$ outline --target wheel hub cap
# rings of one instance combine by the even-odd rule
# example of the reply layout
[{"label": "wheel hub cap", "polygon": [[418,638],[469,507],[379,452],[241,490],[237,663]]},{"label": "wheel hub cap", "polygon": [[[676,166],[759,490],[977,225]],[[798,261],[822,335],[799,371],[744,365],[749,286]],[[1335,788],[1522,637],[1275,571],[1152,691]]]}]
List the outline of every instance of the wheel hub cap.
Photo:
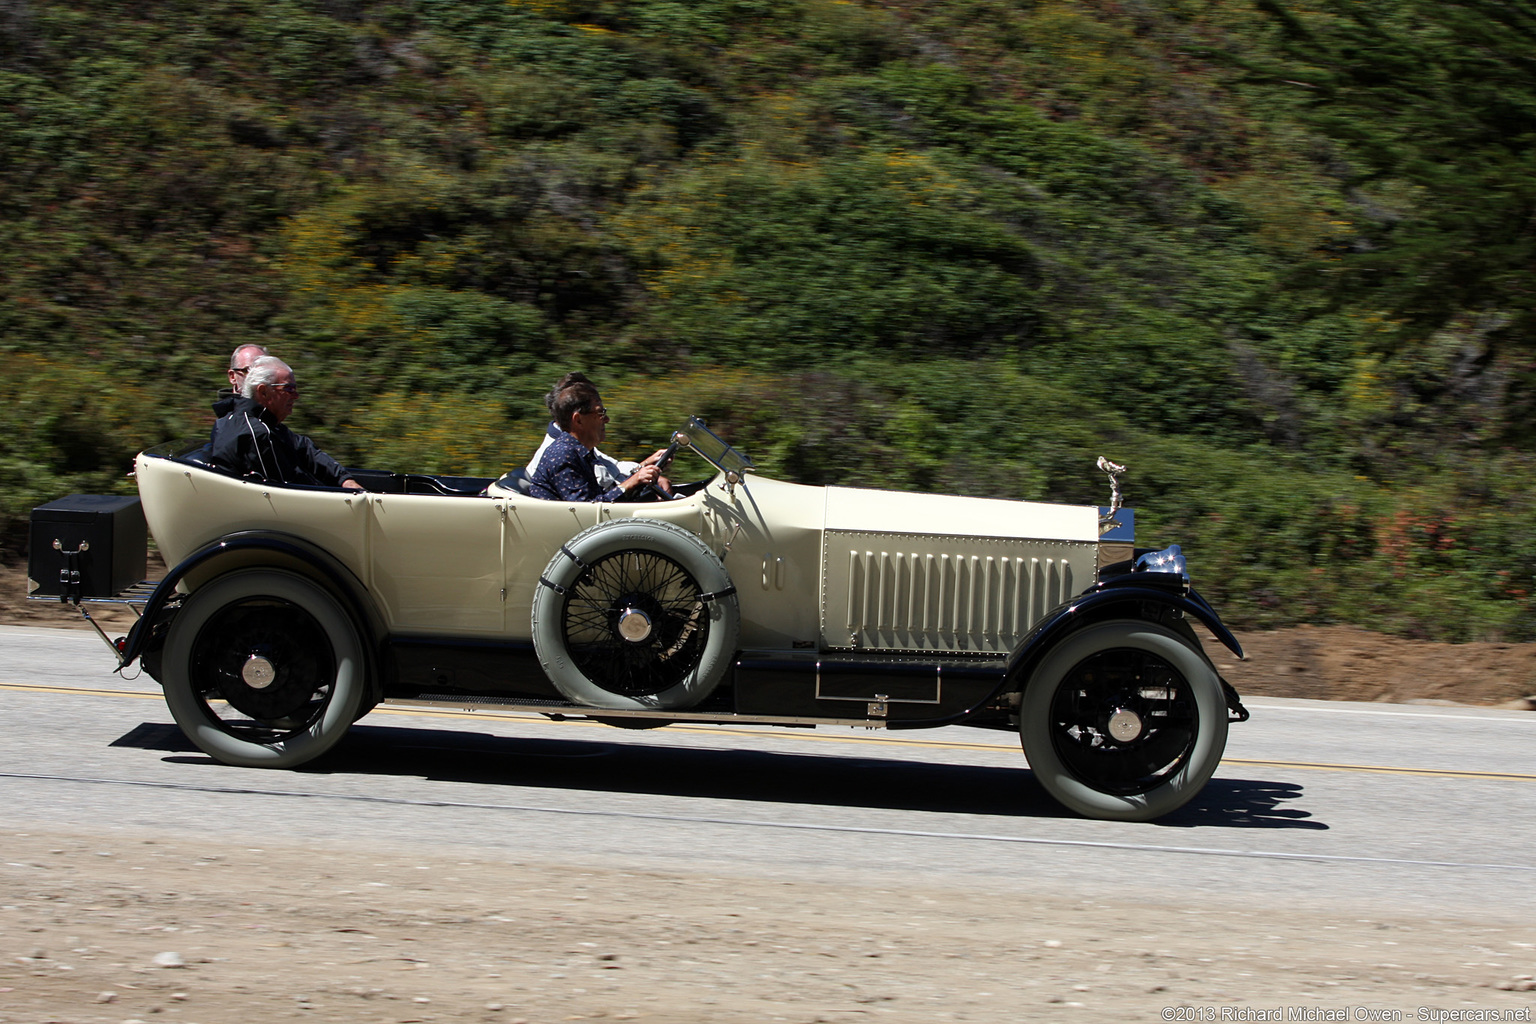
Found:
[{"label": "wheel hub cap", "polygon": [[653,627],[650,618],[644,612],[634,608],[626,608],[618,617],[616,628],[621,638],[631,643],[644,643],[651,635]]},{"label": "wheel hub cap", "polygon": [[247,685],[255,689],[265,689],[275,681],[277,673],[274,665],[268,658],[255,654],[251,654],[240,669],[241,680]]},{"label": "wheel hub cap", "polygon": [[1121,743],[1127,743],[1136,739],[1142,733],[1143,725],[1141,717],[1133,711],[1125,709],[1120,709],[1113,713],[1108,720],[1108,732],[1117,741]]}]

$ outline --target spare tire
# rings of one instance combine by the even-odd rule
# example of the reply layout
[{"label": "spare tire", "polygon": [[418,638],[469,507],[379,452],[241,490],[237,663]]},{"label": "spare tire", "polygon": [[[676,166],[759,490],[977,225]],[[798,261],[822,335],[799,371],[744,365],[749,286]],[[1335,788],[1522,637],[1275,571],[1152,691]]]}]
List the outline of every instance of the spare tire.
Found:
[{"label": "spare tire", "polygon": [[561,547],[541,577],[532,603],[532,632],[536,653],[548,677],[568,700],[586,706],[611,709],[685,709],[704,701],[723,678],[735,653],[739,631],[739,608],[735,589],[719,558],[694,534],[666,522],[639,518],[610,521],[585,530]]}]

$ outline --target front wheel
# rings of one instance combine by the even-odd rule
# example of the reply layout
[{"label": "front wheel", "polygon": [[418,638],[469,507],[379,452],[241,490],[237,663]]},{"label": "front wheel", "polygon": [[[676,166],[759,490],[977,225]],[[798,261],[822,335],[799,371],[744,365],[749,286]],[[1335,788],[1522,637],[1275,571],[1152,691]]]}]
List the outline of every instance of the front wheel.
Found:
[{"label": "front wheel", "polygon": [[1227,707],[1220,680],[1210,665],[1177,634],[1158,624],[1135,620],[1113,620],[1089,626],[1065,639],[1045,657],[1026,685],[1020,712],[1021,741],[1032,771],[1049,793],[1067,808],[1094,819],[1149,821],[1181,808],[1206,784],[1220,762],[1227,736]]},{"label": "front wheel", "polygon": [[280,570],[247,570],[226,575],[194,591],[171,622],[162,658],[164,691],[169,709],[181,729],[196,746],[221,762],[237,766],[287,768],[307,762],[329,750],[362,712],[367,688],[362,640],[349,615],[330,593],[306,578]]}]

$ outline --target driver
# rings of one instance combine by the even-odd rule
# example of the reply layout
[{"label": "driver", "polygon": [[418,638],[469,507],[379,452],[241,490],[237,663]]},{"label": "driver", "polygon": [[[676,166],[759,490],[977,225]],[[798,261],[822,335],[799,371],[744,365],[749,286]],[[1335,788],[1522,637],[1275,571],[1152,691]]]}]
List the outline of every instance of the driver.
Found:
[{"label": "driver", "polygon": [[[572,384],[581,383],[596,386],[586,375],[577,370],[563,375],[546,395],[544,401],[551,418],[542,442],[525,467],[525,472],[530,479],[535,472],[545,452],[562,431],[554,421],[554,406],[560,392]],[[600,488],[605,491],[620,483],[639,468],[639,462],[617,460],[598,449],[592,449],[594,475]]]},{"label": "driver", "polygon": [[590,383],[578,382],[559,390],[551,407],[560,433],[549,444],[530,479],[530,493],[532,497],[550,500],[595,502],[611,502],[638,495],[649,485],[659,484],[660,472],[657,464],[666,453],[663,448],[646,458],[633,473],[621,482],[605,490],[598,484],[594,471],[594,451],[604,439],[609,418],[596,389]]}]

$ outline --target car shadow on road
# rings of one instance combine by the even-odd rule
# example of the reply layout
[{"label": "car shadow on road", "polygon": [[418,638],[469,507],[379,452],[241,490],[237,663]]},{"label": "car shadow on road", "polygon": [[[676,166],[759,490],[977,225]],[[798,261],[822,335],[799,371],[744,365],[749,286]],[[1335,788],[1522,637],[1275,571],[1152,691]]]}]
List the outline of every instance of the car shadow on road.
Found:
[{"label": "car shadow on road", "polygon": [[[1020,754],[1019,767],[950,764],[901,759],[669,745],[650,738],[637,742],[509,737],[474,732],[356,724],[332,752],[296,770],[301,773],[412,777],[468,784],[873,808],[1013,817],[1073,818],[1038,786]],[[1222,778],[1211,781],[1188,805],[1157,823],[1171,826],[1327,829],[1305,810],[1291,805],[1304,794],[1300,784]],[[144,723],[112,744],[171,752],[167,762],[219,766],[197,750],[175,726]]]},{"label": "car shadow on road", "polygon": [[1157,820],[1155,824],[1166,827],[1234,827],[1327,830],[1328,824],[1314,819],[1310,812],[1294,804],[1304,796],[1304,787],[1297,783],[1218,777],[1211,780],[1196,798],[1177,811]]}]

